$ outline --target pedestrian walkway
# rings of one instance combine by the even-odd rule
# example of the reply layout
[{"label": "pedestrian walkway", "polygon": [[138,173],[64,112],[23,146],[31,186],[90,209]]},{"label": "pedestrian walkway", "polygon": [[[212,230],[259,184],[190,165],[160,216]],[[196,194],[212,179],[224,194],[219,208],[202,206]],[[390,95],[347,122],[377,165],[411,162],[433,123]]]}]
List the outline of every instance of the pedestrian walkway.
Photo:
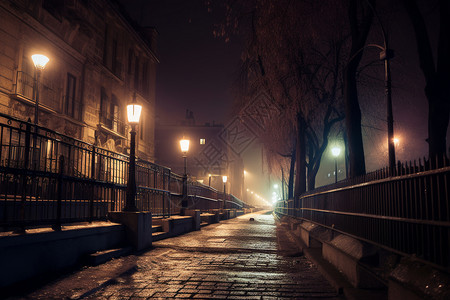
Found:
[{"label": "pedestrian walkway", "polygon": [[200,231],[191,232],[187,234],[153,243],[153,248],[144,252],[113,260],[100,266],[88,267],[59,279],[40,289],[18,299],[236,299],[340,299],[334,289],[320,274],[315,266],[297,251],[295,245],[281,225],[277,227],[271,212],[262,212],[242,216],[205,227]]}]

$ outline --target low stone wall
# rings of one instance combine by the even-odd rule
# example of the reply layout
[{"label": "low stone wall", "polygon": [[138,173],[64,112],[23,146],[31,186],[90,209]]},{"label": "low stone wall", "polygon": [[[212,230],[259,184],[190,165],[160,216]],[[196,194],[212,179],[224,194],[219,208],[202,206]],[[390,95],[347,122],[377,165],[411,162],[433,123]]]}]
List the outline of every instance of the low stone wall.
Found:
[{"label": "low stone wall", "polygon": [[[149,212],[109,212],[109,219],[117,223],[105,222],[96,222],[92,224],[64,225],[62,231],[54,231],[49,228],[37,230],[29,230],[27,234],[20,235],[12,234],[0,236],[0,289],[26,280],[64,270],[75,266],[83,262],[83,258],[96,252],[126,246],[131,246],[138,251],[151,247],[152,239],[152,223],[156,225],[162,225],[163,231],[167,233],[166,237],[175,236],[195,230],[199,230],[202,217],[199,210],[186,210],[183,216],[173,216],[169,218],[153,218]],[[235,217],[239,214],[234,210],[226,210],[221,215],[227,217]],[[219,211],[214,211],[214,221],[219,221]]]},{"label": "low stone wall", "polygon": [[411,257],[403,257],[398,254],[376,246],[333,231],[309,222],[286,216],[281,216],[282,222],[287,223],[297,238],[308,248],[320,248],[323,257],[344,275],[353,287],[368,289],[388,289],[388,298],[393,300],[412,299],[450,299],[450,278],[449,274],[418,261]]},{"label": "low stone wall", "polygon": [[123,226],[119,224],[110,223],[103,226],[74,226],[76,227],[64,226],[63,230],[58,232],[52,230],[37,232],[32,232],[22,235],[12,235],[0,237],[0,288],[6,287],[12,284],[39,276],[56,272],[72,267],[80,263],[84,256],[98,251],[117,247],[123,244],[125,240],[125,230]]}]

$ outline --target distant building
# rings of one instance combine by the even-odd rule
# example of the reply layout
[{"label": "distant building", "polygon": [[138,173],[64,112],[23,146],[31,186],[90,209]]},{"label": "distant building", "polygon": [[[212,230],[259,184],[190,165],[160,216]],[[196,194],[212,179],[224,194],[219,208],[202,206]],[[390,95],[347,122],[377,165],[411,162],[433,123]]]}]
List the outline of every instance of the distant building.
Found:
[{"label": "distant building", "polygon": [[241,199],[243,195],[243,174],[244,168],[242,158],[230,153],[231,149],[220,136],[227,130],[223,124],[211,123],[197,124],[192,111],[186,110],[186,118],[177,122],[168,123],[167,120],[157,120],[156,125],[155,143],[156,147],[156,162],[161,165],[170,167],[176,173],[180,175],[184,174],[184,162],[181,151],[179,142],[183,137],[190,140],[190,147],[187,156],[187,172],[189,177],[206,185],[210,185],[219,191],[223,191],[222,175],[227,175],[226,192],[232,194]]},{"label": "distant building", "polygon": [[126,118],[126,106],[136,94],[136,101],[144,106],[137,137],[137,156],[149,160],[154,160],[155,79],[158,60],[156,53],[156,31],[151,28],[136,28],[114,1],[100,0],[73,0],[69,1],[47,0],[1,0],[0,8],[0,112],[24,120],[30,119],[33,124],[36,105],[33,97],[35,72],[31,54],[43,54],[51,59],[42,72],[39,81],[39,90],[38,124],[75,138],[103,147],[115,152],[128,153],[129,129]]}]

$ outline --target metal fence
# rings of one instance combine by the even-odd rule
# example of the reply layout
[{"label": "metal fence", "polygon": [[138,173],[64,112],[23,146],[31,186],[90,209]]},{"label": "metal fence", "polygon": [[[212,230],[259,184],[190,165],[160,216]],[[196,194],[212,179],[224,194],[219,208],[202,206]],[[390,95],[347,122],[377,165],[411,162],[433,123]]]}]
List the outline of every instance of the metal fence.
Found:
[{"label": "metal fence", "polygon": [[[107,219],[108,211],[121,211],[125,205],[129,161],[127,155],[112,152],[41,127],[4,115],[0,113],[0,229],[5,230],[16,227],[23,228],[44,224],[54,224],[57,228],[62,223]],[[140,211],[149,211],[158,216],[169,216],[180,212],[182,196],[183,178],[167,168],[139,159],[136,163],[137,196],[136,205]],[[192,202],[190,208],[199,209],[215,205],[219,197],[208,197],[215,192],[199,184],[189,183],[189,192],[195,196],[203,197],[202,201]]]},{"label": "metal fence", "polygon": [[450,242],[450,207],[449,203],[450,171],[448,161],[444,159],[444,166],[437,169],[432,169],[432,162],[428,161],[416,163],[397,164],[396,176],[390,176],[387,169],[380,170],[358,179],[352,179],[352,184],[342,182],[305,193],[299,199],[279,202],[275,211],[279,213],[310,221],[333,230],[343,233],[404,255],[414,255],[416,258],[444,269],[449,270]]}]

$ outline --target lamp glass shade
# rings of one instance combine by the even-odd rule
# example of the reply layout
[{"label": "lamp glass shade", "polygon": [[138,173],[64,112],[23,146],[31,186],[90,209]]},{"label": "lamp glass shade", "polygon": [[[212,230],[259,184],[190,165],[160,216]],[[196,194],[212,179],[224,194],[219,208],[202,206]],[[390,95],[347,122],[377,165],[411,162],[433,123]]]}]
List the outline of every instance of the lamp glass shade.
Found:
[{"label": "lamp glass shade", "polygon": [[180,139],[180,144],[181,150],[183,153],[187,153],[189,150],[189,146],[190,140],[186,139],[182,139],[181,141]]},{"label": "lamp glass shade", "polygon": [[331,150],[332,154],[334,157],[338,157],[340,155],[341,149],[338,147],[333,147]]},{"label": "lamp glass shade", "polygon": [[223,176],[222,177],[223,183],[226,183],[227,181],[227,176],[225,175]]},{"label": "lamp glass shade", "polygon": [[39,54],[35,54],[31,56],[33,62],[35,67],[38,69],[44,69],[46,64],[48,63],[49,59],[49,58],[44,55]]},{"label": "lamp glass shade", "polygon": [[134,103],[135,104],[131,104],[127,105],[127,112],[128,122],[134,124],[140,123],[139,122],[139,121],[142,109],[142,106]]}]

